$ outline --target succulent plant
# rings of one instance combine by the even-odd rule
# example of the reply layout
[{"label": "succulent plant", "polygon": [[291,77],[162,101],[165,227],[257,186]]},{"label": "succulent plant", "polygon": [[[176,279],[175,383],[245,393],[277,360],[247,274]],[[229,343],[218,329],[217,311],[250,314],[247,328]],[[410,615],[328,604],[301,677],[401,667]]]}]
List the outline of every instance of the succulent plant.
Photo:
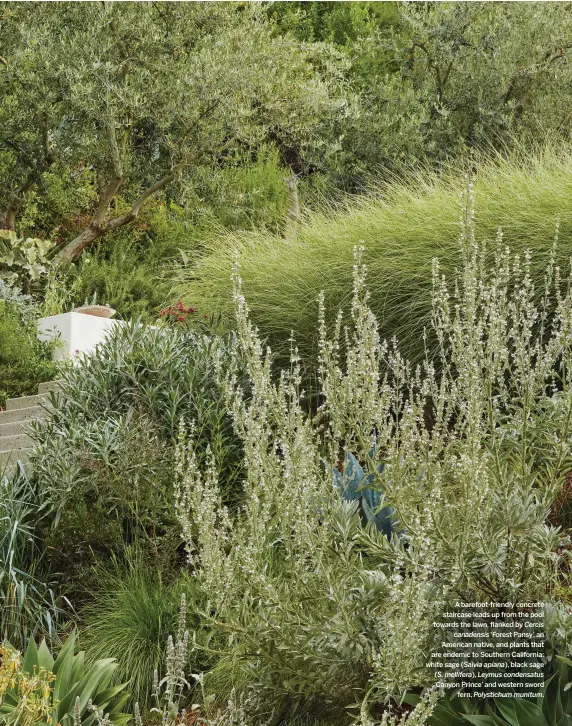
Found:
[{"label": "succulent plant", "polygon": [[[45,723],[58,724],[62,726],[74,726],[74,711],[79,711],[82,726],[97,726],[95,710],[106,713],[114,726],[124,726],[131,718],[130,714],[120,712],[122,707],[127,702],[129,695],[125,690],[127,684],[110,686],[111,681],[116,665],[113,659],[98,660],[89,667],[85,665],[84,651],[74,654],[76,634],[72,633],[68,638],[56,658],[54,660],[44,640],[39,647],[31,638],[20,666],[21,674],[31,676],[40,673],[46,673],[50,682],[51,693],[43,695],[51,700],[51,713],[46,718]],[[13,686],[4,693],[0,705],[0,724],[13,723],[15,715],[21,706],[19,696],[17,679]]]},{"label": "succulent plant", "polygon": [[[335,484],[346,501],[359,501],[361,517],[364,523],[370,523],[389,538],[394,530],[392,516],[394,511],[391,506],[384,504],[385,494],[378,488],[372,488],[378,476],[374,471],[366,475],[363,468],[351,452],[347,452],[344,459],[343,473],[336,468],[333,469]],[[382,462],[375,468],[379,475],[383,474],[386,467]],[[372,450],[369,455],[371,459],[376,451]]]}]

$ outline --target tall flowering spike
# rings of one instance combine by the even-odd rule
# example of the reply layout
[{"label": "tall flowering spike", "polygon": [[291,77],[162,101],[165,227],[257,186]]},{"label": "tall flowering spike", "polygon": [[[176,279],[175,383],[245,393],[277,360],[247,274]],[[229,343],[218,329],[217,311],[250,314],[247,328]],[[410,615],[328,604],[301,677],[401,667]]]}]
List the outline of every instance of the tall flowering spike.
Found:
[{"label": "tall flowering spike", "polygon": [[158,671],[156,668],[153,673],[153,684],[152,688],[153,698],[154,698],[157,703],[158,701],[160,696],[159,691],[159,676]]},{"label": "tall flowering spike", "polygon": [[80,704],[80,700],[79,696],[77,696],[74,705],[74,726],[81,726],[81,717]]},{"label": "tall flowering spike", "polygon": [[182,592],[180,605],[178,626],[177,641],[182,642],[184,638],[185,630],[186,632],[187,615],[187,611],[186,594]]}]

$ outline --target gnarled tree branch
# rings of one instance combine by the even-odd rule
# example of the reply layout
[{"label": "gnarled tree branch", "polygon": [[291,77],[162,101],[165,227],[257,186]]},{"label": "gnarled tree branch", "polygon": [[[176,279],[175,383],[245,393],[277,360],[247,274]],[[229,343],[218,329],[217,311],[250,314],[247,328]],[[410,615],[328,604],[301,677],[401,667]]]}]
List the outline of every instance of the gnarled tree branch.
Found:
[{"label": "gnarled tree branch", "polygon": [[117,192],[123,180],[114,179],[106,185],[101,188],[98,208],[90,225],[60,250],[55,259],[60,262],[72,262],[78,259],[85,248],[94,241],[114,230],[133,222],[139,214],[142,207],[147,200],[174,180],[186,164],[181,163],[177,165],[167,174],[143,191],[133,204],[130,211],[115,218],[105,221],[105,217],[111,201]]},{"label": "gnarled tree branch", "polygon": [[24,182],[14,194],[5,211],[0,220],[0,226],[10,230],[14,229],[17,215],[27,194],[34,186],[38,181],[38,174],[35,172],[30,172]]}]

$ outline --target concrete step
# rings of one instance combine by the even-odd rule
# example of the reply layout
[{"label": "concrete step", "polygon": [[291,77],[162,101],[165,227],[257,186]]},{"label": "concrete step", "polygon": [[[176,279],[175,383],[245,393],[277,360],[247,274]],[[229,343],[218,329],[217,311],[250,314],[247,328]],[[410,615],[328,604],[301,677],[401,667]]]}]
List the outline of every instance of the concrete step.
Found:
[{"label": "concrete step", "polygon": [[19,460],[23,463],[27,462],[32,451],[31,447],[26,449],[22,449],[18,451],[14,451],[10,450],[6,451],[0,449],[0,471],[7,473],[6,468],[14,466]]},{"label": "concrete step", "polygon": [[27,419],[29,420],[11,422],[7,423],[0,423],[0,439],[3,437],[18,435],[27,433],[29,427],[33,419]]},{"label": "concrete step", "polygon": [[15,451],[17,450],[31,447],[33,442],[30,436],[24,433],[0,437],[0,451]]},{"label": "concrete step", "polygon": [[48,382],[40,383],[38,387],[38,394],[42,395],[47,394],[51,392],[57,392],[59,389],[61,384],[60,381],[50,381]]},{"label": "concrete step", "polygon": [[6,405],[6,410],[9,411],[18,410],[26,408],[41,406],[45,403],[46,395],[35,394],[37,395],[26,396],[7,400]]},{"label": "concrete step", "polygon": [[46,415],[46,410],[40,406],[30,406],[30,407],[5,411],[0,411],[0,426],[11,423],[21,423],[44,418]]},{"label": "concrete step", "polygon": [[59,385],[58,380],[39,384],[37,395],[26,396],[6,400],[6,411],[0,411],[0,473],[7,474],[13,473],[18,461],[25,463],[29,458],[33,442],[27,431],[32,421],[44,418],[46,414],[45,404],[51,392],[57,392]]}]

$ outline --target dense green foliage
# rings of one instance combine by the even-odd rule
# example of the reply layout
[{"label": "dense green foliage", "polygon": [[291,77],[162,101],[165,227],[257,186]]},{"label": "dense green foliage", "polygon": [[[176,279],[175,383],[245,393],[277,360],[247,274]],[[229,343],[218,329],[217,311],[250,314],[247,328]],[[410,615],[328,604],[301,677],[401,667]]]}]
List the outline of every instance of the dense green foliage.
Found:
[{"label": "dense green foliage", "polygon": [[[146,562],[129,561],[129,566],[119,565],[110,572],[102,570],[100,576],[95,579],[91,603],[82,615],[85,623],[81,638],[91,659],[113,657],[117,663],[117,680],[129,682],[129,690],[134,702],[144,705],[152,703],[153,672],[162,669],[165,646],[169,636],[176,632],[178,614],[182,593],[186,593],[187,609],[187,623],[197,640],[201,640],[200,619],[196,611],[203,605],[196,581],[185,575],[172,583],[148,567]],[[196,650],[188,666],[196,673],[206,666],[204,654]]]},{"label": "dense green foliage", "polygon": [[236,496],[236,481],[240,471],[240,446],[229,417],[222,406],[218,375],[233,370],[237,360],[231,345],[232,337],[222,338],[197,331],[163,327],[149,328],[136,323],[123,326],[101,346],[98,356],[83,358],[62,372],[61,386],[50,415],[34,427],[33,482],[46,515],[45,544],[50,548],[52,564],[66,576],[66,591],[88,586],[87,580],[81,587],[88,565],[106,561],[114,552],[118,557],[130,542],[139,545],[150,559],[147,566],[168,570],[179,560],[181,537],[174,518],[172,490],[175,464],[173,453],[182,425],[194,428],[205,450],[208,445],[227,484],[226,492],[230,501]]},{"label": "dense green foliage", "polygon": [[49,253],[52,246],[51,242],[33,238],[19,239],[14,231],[0,230],[0,278],[9,284],[17,286],[28,292],[35,287],[41,285],[42,278],[47,271],[46,265]]},{"label": "dense green foliage", "polygon": [[569,140],[570,118],[561,94],[569,76],[570,32],[570,9],[568,4],[555,5],[490,3],[320,3],[273,3],[268,10],[283,29],[306,41],[320,40],[331,42],[350,60],[349,78],[359,97],[359,114],[346,120],[340,154],[332,171],[338,182],[355,190],[371,180],[372,172],[378,176],[388,169],[398,171],[421,160],[439,165],[451,158],[480,149],[499,149],[533,142],[552,133]]},{"label": "dense green foliage", "polygon": [[[40,380],[63,378],[45,421],[35,424],[35,448],[29,468],[4,473],[0,491],[0,719],[27,726],[51,722],[69,726],[122,726],[130,710],[134,726],[348,726],[467,726],[567,726],[572,715],[570,587],[572,302],[569,285],[572,238],[571,185],[572,7],[569,3],[295,2],[0,3],[0,399],[35,392]],[[435,641],[432,620],[453,590],[468,599],[522,597],[546,600],[548,692],[537,704],[441,700],[425,663]],[[87,302],[107,303],[127,322],[92,356],[54,367],[50,349],[36,340],[35,318],[68,311]],[[76,636],[68,637],[55,664],[41,638],[56,652],[74,626],[84,653],[75,654]],[[90,710],[89,697],[116,712]]]},{"label": "dense green foliage", "polygon": [[[293,170],[299,177],[299,195],[307,204],[365,188],[379,179],[423,163],[433,166],[482,150],[523,147],[541,139],[569,140],[566,96],[571,86],[568,4],[438,3],[273,3],[265,4],[224,3],[85,6],[38,3],[33,11],[6,2],[0,8],[0,36],[3,54],[0,75],[4,98],[0,144],[0,186],[5,226],[55,241],[71,258],[104,239],[97,261],[103,272],[82,271],[73,292],[76,305],[97,294],[124,314],[155,313],[168,295],[168,286],[154,287],[158,271],[179,255],[179,247],[193,260],[204,239],[217,229],[262,226],[279,232],[290,204],[283,178]],[[156,200],[169,202],[167,214],[152,211]]]},{"label": "dense green foliage", "polygon": [[0,475],[0,612],[2,616],[0,623],[0,640],[8,639],[15,647],[24,648],[28,639],[32,636],[45,635],[50,641],[57,640],[58,623],[64,620],[62,605],[66,605],[58,595],[57,584],[54,577],[49,577],[49,562],[36,537],[36,527],[41,514],[34,492],[25,479],[19,473],[9,479]]},{"label": "dense green foliage", "polygon": [[29,296],[22,295],[14,288],[0,280],[0,408],[4,405],[7,398],[36,393],[39,383],[51,379],[55,374],[56,368],[52,361],[53,345],[38,341],[35,320],[38,310]]},{"label": "dense green foliage", "polygon": [[[334,150],[334,137],[326,131],[348,112],[336,51],[326,45],[308,45],[275,35],[256,5],[224,3],[89,5],[36,3],[33,12],[5,3],[0,18],[0,38],[5,62],[0,76],[5,102],[1,119],[5,144],[3,191],[6,223],[13,226],[24,195],[38,187],[44,173],[57,173],[63,183],[55,191],[84,215],[83,230],[65,244],[60,253],[61,259],[77,259],[85,247],[107,234],[134,221],[147,200],[183,176],[199,180],[205,169],[237,165],[245,153],[252,156],[272,142],[287,163],[301,168],[320,163]],[[22,145],[29,151],[17,153]]]}]

